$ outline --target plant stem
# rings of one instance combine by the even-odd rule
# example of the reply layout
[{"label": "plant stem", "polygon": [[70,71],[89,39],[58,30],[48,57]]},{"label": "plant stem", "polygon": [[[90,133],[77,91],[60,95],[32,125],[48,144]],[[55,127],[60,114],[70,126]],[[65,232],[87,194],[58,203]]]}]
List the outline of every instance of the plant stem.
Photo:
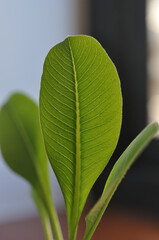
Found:
[{"label": "plant stem", "polygon": [[51,200],[48,196],[45,195],[46,204],[47,204],[48,213],[50,220],[51,225],[53,230],[54,235],[56,240],[63,240],[63,237],[59,221],[54,205],[52,202],[52,198]]},{"label": "plant stem", "polygon": [[46,239],[47,240],[54,240],[53,237],[52,229],[50,223],[49,217],[47,211],[47,210],[37,191],[36,190],[32,188],[32,196],[39,212],[43,226],[44,231]]},{"label": "plant stem", "polygon": [[45,212],[44,211],[41,215],[41,219],[42,221],[45,234],[46,240],[54,240],[52,232],[52,230],[49,217],[47,213]]},{"label": "plant stem", "polygon": [[47,190],[46,186],[42,180],[40,171],[38,174],[40,182],[40,186],[39,190],[41,194],[41,198],[43,199],[44,206],[45,205],[52,229],[53,232],[56,240],[63,240],[63,237],[59,221],[56,210],[53,203],[51,195],[51,191],[50,184],[48,184],[48,188]]},{"label": "plant stem", "polygon": [[76,240],[77,230],[77,226],[76,228],[72,233],[72,235],[70,235],[70,240]]}]

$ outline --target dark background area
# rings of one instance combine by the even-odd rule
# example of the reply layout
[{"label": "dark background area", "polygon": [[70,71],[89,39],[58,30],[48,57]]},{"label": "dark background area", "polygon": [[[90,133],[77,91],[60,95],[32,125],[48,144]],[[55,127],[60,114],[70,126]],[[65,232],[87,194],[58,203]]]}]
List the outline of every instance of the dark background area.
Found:
[{"label": "dark background area", "polygon": [[[146,10],[146,0],[135,0],[131,1],[123,0],[91,0],[91,7],[90,34],[98,40],[105,49],[117,68],[121,83],[123,98],[123,120],[120,139],[117,147],[111,159],[103,173],[97,181],[93,190],[93,195],[96,200],[99,197],[109,173],[115,162],[124,150],[136,136],[147,124],[147,82],[147,50],[146,27],[146,22],[145,18]],[[116,205],[148,214],[152,214],[159,218],[159,158],[158,154],[159,146],[159,141],[154,139],[148,147],[129,171],[124,180],[115,194],[111,203]]]}]

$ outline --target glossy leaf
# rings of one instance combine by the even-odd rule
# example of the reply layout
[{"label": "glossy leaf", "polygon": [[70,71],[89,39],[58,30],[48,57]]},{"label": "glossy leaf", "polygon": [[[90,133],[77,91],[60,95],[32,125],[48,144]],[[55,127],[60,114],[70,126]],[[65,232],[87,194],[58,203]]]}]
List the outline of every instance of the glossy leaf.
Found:
[{"label": "glossy leaf", "polygon": [[152,139],[159,129],[159,125],[157,123],[153,123],[145,128],[134,140],[128,147],[121,156],[114,166],[107,180],[103,193],[101,197],[87,216],[86,219],[86,230],[84,238],[84,240],[89,240],[93,234],[102,216],[112,197],[114,193],[127,171],[135,160],[144,149],[147,145]]},{"label": "glossy leaf", "polygon": [[94,38],[87,36],[73,36],[66,39],[51,49],[46,58],[43,71],[40,95],[40,114],[41,122],[47,153],[51,164],[61,187],[64,197],[67,211],[70,239],[75,239],[77,224],[87,197],[95,181],[106,165],[110,158],[116,146],[118,139],[121,125],[122,111],[122,102],[120,84],[116,69],[108,56],[102,47]]}]

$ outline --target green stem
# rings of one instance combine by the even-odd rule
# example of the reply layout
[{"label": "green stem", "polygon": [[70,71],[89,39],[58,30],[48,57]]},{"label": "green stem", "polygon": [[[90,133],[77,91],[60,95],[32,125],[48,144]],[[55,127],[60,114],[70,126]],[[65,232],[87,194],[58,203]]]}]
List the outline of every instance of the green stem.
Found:
[{"label": "green stem", "polygon": [[76,240],[77,232],[77,227],[76,227],[72,234],[74,235],[70,235],[70,239],[72,240]]},{"label": "green stem", "polygon": [[49,217],[46,209],[39,195],[35,189],[32,189],[32,196],[39,212],[43,226],[44,231],[46,239],[47,240],[54,240],[52,233],[52,229],[50,223]]},{"label": "green stem", "polygon": [[[52,200],[51,193],[50,184],[48,184],[48,188],[46,188],[46,183],[43,182],[41,176],[41,172],[38,171],[39,181],[40,179],[39,191],[43,200],[44,204],[46,207],[47,211],[50,221],[51,226],[56,240],[63,240],[63,237],[59,221],[54,204]],[[38,186],[37,187],[38,189]]]},{"label": "green stem", "polygon": [[49,217],[47,213],[46,212],[45,210],[41,215],[41,218],[43,226],[46,239],[47,240],[54,240],[52,232],[52,230]]},{"label": "green stem", "polygon": [[45,199],[48,211],[48,213],[50,221],[53,231],[54,235],[56,240],[63,240],[63,237],[59,221],[54,205],[52,202],[52,198],[51,200],[47,195],[45,195]]},{"label": "green stem", "polygon": [[49,219],[48,217],[46,220],[45,218],[45,222],[43,224],[44,229],[46,238],[46,240],[54,240],[52,233],[52,231]]}]

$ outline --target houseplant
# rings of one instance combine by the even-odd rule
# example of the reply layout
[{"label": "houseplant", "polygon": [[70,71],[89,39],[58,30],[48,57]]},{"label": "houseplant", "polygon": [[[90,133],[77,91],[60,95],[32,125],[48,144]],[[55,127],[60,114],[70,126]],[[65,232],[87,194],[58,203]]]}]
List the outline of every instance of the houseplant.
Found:
[{"label": "houseplant", "polygon": [[[63,240],[62,233],[54,205],[52,204],[50,186],[48,178],[48,168],[47,155],[59,183],[65,200],[68,223],[69,239],[75,240],[76,238],[78,223],[84,206],[89,193],[94,183],[107,164],[116,146],[119,136],[121,126],[122,114],[122,100],[120,83],[116,69],[107,54],[98,42],[92,37],[80,35],[69,37],[51,49],[45,60],[41,84],[39,110],[34,102],[27,97],[21,94],[14,94],[2,108],[0,114],[0,141],[2,153],[6,161],[11,168],[31,183],[34,200],[37,205],[42,218],[47,239],[53,240],[52,229],[56,240]],[[108,178],[101,197],[86,217],[86,230],[83,240],[89,240],[98,224],[111,198],[124,175],[136,158],[143,150],[159,129],[158,123],[153,123],[145,128],[126,149],[114,166]],[[41,128],[39,123],[38,111],[40,112]],[[47,157],[45,152],[44,143],[46,148]]]}]

